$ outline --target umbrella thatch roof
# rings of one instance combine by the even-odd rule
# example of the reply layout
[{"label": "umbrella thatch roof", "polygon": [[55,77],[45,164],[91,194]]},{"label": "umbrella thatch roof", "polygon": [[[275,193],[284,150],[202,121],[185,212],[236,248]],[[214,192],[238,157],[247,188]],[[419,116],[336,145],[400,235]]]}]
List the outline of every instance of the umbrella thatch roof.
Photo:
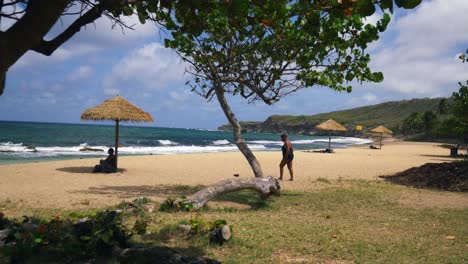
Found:
[{"label": "umbrella thatch roof", "polygon": [[383,126],[379,126],[371,130],[370,131],[370,132],[377,133],[392,134],[393,134],[393,132],[387,128]]},{"label": "umbrella thatch roof", "polygon": [[346,127],[345,127],[334,120],[332,119],[330,119],[316,126],[315,128],[319,130],[330,131],[347,131]]},{"label": "umbrella thatch roof", "polygon": [[81,115],[81,119],[86,120],[108,120],[123,121],[146,122],[153,122],[154,120],[150,114],[135,106],[120,96],[115,97],[107,100],[101,104],[95,107],[91,108],[87,110]]}]

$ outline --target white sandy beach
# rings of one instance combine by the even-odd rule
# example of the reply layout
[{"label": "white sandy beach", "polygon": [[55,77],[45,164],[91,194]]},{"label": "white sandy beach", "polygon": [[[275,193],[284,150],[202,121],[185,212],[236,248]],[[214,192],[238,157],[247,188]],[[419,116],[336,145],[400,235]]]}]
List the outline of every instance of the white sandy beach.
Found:
[{"label": "white sandy beach", "polygon": [[[176,185],[208,185],[224,179],[232,179],[234,174],[240,174],[240,177],[253,177],[250,168],[241,153],[226,153],[139,156],[119,157],[119,167],[125,171],[112,174],[99,174],[91,173],[93,165],[97,163],[98,159],[86,159],[6,165],[0,165],[0,202],[6,200],[35,208],[69,208],[98,207],[115,204],[125,199],[132,199],[138,196],[146,196],[160,200],[170,195],[167,186]],[[382,150],[372,150],[365,146],[358,146],[346,149],[338,149],[332,154],[296,151],[294,160],[295,182],[284,181],[285,190],[315,190],[317,178],[338,179],[379,179],[378,176],[391,174],[430,162],[444,162],[454,160],[448,157],[448,150],[440,147],[435,143],[392,142],[385,145]],[[255,152],[261,163],[265,175],[279,176],[278,164],[281,156],[281,152]],[[289,177],[286,170],[285,180]]]}]

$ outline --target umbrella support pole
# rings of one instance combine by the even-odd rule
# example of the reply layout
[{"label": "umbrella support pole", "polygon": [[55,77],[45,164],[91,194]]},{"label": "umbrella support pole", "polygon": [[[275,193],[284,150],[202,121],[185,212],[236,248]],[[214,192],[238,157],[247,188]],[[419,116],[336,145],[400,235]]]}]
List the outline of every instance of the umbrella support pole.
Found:
[{"label": "umbrella support pole", "polygon": [[115,166],[116,164],[116,170],[118,167],[117,163],[118,161],[118,147],[119,131],[119,120],[116,120],[116,124],[115,135],[116,133],[115,140],[115,155],[116,161]]},{"label": "umbrella support pole", "polygon": [[329,146],[328,150],[331,154],[331,131],[329,131]]},{"label": "umbrella support pole", "polygon": [[382,133],[380,133],[380,144],[379,149],[381,149],[382,143]]}]

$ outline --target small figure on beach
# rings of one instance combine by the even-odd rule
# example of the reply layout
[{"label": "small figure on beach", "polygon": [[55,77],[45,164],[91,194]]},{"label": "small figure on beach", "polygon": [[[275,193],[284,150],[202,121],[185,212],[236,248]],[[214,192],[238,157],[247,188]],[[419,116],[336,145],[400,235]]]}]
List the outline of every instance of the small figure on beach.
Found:
[{"label": "small figure on beach", "polygon": [[104,160],[100,160],[100,164],[95,166],[93,172],[100,172],[111,173],[116,172],[116,155],[115,157],[113,148],[110,148],[108,151],[109,156]]},{"label": "small figure on beach", "polygon": [[372,145],[370,145],[369,148],[372,149],[379,149],[379,148]]},{"label": "small figure on beach", "polygon": [[285,143],[282,147],[282,155],[283,157],[279,165],[280,169],[280,178],[278,179],[283,180],[283,175],[284,167],[286,164],[290,174],[290,181],[293,181],[293,161],[294,157],[293,148],[292,144],[288,138],[287,134],[283,133],[281,136],[281,140]]}]

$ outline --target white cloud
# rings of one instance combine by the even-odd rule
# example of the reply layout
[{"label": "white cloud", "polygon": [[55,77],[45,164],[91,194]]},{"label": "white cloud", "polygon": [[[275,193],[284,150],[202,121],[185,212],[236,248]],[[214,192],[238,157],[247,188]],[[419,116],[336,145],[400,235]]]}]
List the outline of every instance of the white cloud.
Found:
[{"label": "white cloud", "polygon": [[419,97],[426,96],[430,97],[438,94],[449,95],[457,88],[456,83],[461,80],[468,79],[467,65],[461,63],[453,57],[468,47],[468,35],[464,33],[468,24],[468,0],[435,0],[423,2],[419,8],[408,11],[406,15],[398,18],[389,25],[389,32],[385,33],[391,38],[385,38],[386,42],[377,49],[373,49],[371,53],[372,60],[371,69],[383,72],[385,77],[384,82],[375,86],[386,90]]},{"label": "white cloud", "polygon": [[[92,24],[90,24],[82,28],[81,31],[74,36],[76,42],[81,44],[86,43],[90,43],[100,49],[107,49],[110,47],[116,47],[131,46],[145,39],[158,36],[159,28],[154,23],[148,22],[144,24],[139,23],[138,16],[134,15],[129,17],[122,17],[121,20],[126,25],[134,29],[131,29],[118,26],[117,24],[115,27],[110,19],[104,17],[97,20]],[[57,24],[53,30],[58,33],[67,28]]]},{"label": "white cloud", "polygon": [[366,93],[362,98],[366,100],[367,102],[372,103],[370,102],[375,102],[377,100],[377,96],[371,93]]},{"label": "white cloud", "polygon": [[[91,24],[86,25],[69,40],[52,53],[51,57],[32,51],[28,51],[12,68],[17,68],[35,66],[47,64],[61,63],[67,60],[81,56],[88,55],[104,50],[109,51],[115,51],[134,46],[149,39],[157,37],[160,29],[154,23],[148,22],[144,24],[139,23],[138,16],[134,15],[129,17],[121,17],[121,21],[134,29],[124,28],[118,26],[114,26],[112,21],[105,17],[101,17]],[[54,26],[46,36],[44,40],[51,40],[64,31],[79,16],[63,16]],[[14,23],[9,20],[2,19],[0,27],[3,30],[8,28]]]},{"label": "white cloud", "polygon": [[160,43],[152,43],[144,46],[131,52],[113,67],[112,73],[105,77],[103,84],[106,93],[112,92],[116,89],[123,88],[127,89],[135,88],[149,90],[159,90],[169,85],[174,86],[183,84],[184,78],[185,64],[181,62],[176,53],[170,49],[164,48]]},{"label": "white cloud", "polygon": [[367,93],[363,95],[358,97],[353,97],[349,99],[346,101],[346,105],[350,107],[355,107],[379,103],[380,101],[376,95],[372,93]]},{"label": "white cloud", "polygon": [[92,74],[92,69],[90,66],[84,65],[82,66],[80,66],[77,68],[72,72],[65,78],[68,81],[75,81],[84,79],[90,77]]}]

